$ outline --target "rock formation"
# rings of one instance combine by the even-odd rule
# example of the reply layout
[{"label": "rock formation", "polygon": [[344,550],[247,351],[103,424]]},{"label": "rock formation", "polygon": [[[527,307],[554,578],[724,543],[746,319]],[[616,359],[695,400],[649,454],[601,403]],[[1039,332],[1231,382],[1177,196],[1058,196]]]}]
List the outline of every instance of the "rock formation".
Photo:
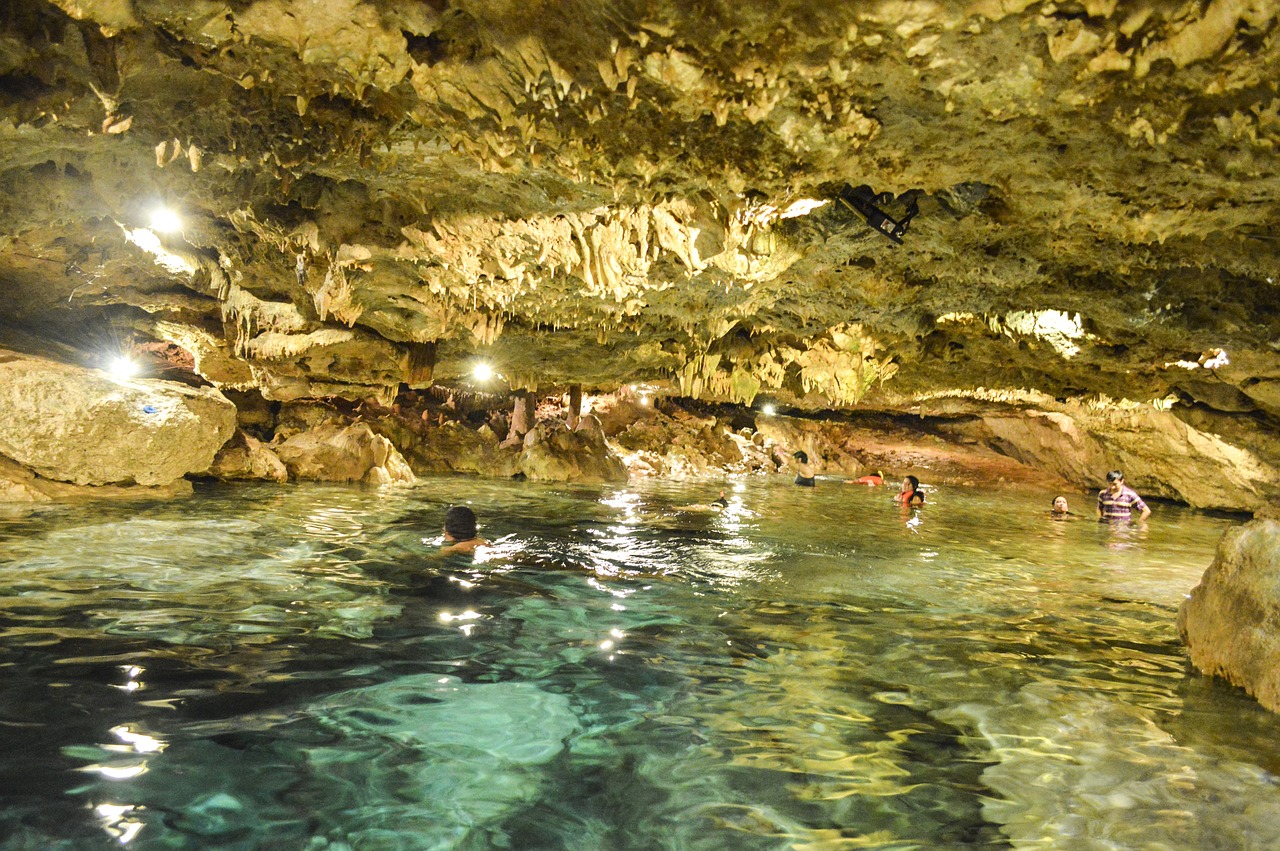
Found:
[{"label": "rock formation", "polygon": [[[129,353],[154,376],[179,377],[241,399],[392,402],[412,390],[600,392],[639,382],[662,395],[711,403],[780,404],[799,414],[829,411],[918,416],[932,435],[951,433],[1090,485],[1103,467],[1123,464],[1146,491],[1200,505],[1251,510],[1280,495],[1280,298],[1280,167],[1280,4],[1267,0],[908,3],[716,2],[400,3],[389,0],[174,0],[29,0],[9,8],[0,43],[0,180],[6,229],[0,240],[0,342],[82,365]],[[1242,488],[1205,484],[1242,475]]]},{"label": "rock formation", "polygon": [[1180,608],[1177,625],[1195,666],[1204,674],[1219,676],[1244,689],[1270,710],[1280,712],[1280,538],[1280,522],[1274,519],[1259,519],[1229,530],[1220,543],[1213,564],[1207,569],[1200,584],[1193,589]]}]

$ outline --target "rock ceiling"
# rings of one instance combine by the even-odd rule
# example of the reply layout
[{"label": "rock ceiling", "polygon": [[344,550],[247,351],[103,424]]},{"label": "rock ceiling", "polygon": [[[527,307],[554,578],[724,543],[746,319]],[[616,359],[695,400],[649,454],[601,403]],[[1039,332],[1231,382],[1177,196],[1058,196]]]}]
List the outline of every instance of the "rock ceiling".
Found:
[{"label": "rock ceiling", "polygon": [[[682,395],[747,402],[765,397],[808,408],[901,407],[949,393],[973,399],[1094,397],[1169,402],[1280,422],[1280,3],[1245,0],[1051,3],[817,2],[402,0],[20,0],[10,5],[0,42],[1,321],[61,351],[91,358],[125,343],[182,352],[200,374],[222,388],[260,388],[268,398],[392,396],[401,387],[468,381],[475,359],[490,361],[511,387],[606,387],[650,381]],[[899,244],[873,229],[877,209],[898,224],[915,208]],[[151,217],[162,203],[180,219],[170,231]]]}]

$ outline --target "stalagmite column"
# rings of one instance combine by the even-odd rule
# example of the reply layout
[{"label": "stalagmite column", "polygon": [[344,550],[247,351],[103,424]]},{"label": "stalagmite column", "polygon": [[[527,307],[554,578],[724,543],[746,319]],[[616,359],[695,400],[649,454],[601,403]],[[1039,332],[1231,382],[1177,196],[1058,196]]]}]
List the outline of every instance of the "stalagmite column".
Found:
[{"label": "stalagmite column", "polygon": [[570,430],[576,430],[579,422],[582,402],[582,394],[581,385],[575,384],[570,387],[567,420],[567,425]]},{"label": "stalagmite column", "polygon": [[521,390],[516,393],[511,420],[510,428],[507,438],[503,441],[503,445],[512,445],[520,443],[525,435],[530,429],[532,425],[533,395],[528,390]]}]

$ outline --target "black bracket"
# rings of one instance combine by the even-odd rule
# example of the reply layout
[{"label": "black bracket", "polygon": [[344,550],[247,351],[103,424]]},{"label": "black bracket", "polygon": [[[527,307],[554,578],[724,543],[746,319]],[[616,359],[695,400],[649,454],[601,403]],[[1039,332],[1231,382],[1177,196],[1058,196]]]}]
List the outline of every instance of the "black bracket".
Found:
[{"label": "black bracket", "polygon": [[913,191],[906,205],[905,214],[900,220],[896,220],[880,207],[895,202],[893,194],[885,193],[876,194],[868,185],[861,185],[851,189],[847,188],[837,197],[840,202],[863,217],[869,226],[881,233],[897,244],[901,244],[910,222],[918,213],[918,205]]}]

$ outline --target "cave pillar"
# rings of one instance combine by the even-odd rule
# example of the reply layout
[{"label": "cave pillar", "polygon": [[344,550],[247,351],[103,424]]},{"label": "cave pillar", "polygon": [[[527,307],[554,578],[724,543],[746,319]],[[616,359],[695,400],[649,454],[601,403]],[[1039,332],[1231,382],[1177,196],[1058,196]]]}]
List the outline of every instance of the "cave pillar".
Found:
[{"label": "cave pillar", "polygon": [[533,395],[528,389],[516,392],[511,419],[510,428],[504,444],[514,444],[520,442],[532,426],[533,404]]},{"label": "cave pillar", "polygon": [[582,402],[582,390],[580,384],[575,384],[570,386],[569,395],[569,400],[567,418],[567,425],[570,430],[576,430],[580,419]]}]

